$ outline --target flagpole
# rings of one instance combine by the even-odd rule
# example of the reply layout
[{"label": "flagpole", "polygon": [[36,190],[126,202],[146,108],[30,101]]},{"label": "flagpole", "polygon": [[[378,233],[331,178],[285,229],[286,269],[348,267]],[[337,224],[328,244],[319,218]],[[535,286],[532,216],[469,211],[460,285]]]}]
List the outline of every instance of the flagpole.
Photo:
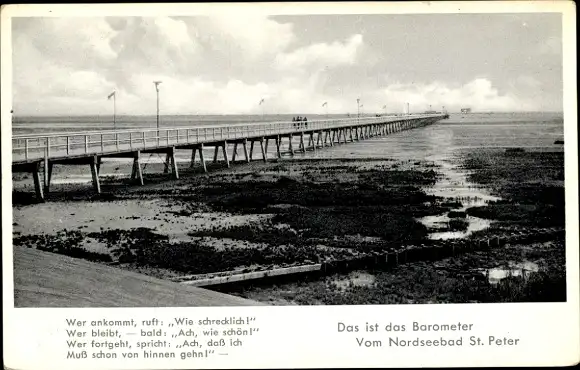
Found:
[{"label": "flagpole", "polygon": [[114,124],[114,128],[116,131],[116,92],[113,96],[114,106],[114,112],[113,116]]},{"label": "flagpole", "polygon": [[159,84],[163,83],[161,82],[163,81],[153,81],[156,91],[156,100],[157,104],[156,108],[156,124],[158,132],[159,132]]},{"label": "flagpole", "polygon": [[265,116],[264,109],[264,104],[265,100],[266,99],[262,98],[259,103],[259,106],[261,106],[262,117],[262,121],[266,120],[265,119],[264,114]]}]

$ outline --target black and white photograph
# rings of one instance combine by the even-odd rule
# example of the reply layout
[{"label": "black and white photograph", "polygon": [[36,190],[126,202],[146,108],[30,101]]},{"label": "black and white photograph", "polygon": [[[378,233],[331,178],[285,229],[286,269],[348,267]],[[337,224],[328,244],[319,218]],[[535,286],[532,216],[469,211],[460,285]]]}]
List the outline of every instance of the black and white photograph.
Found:
[{"label": "black and white photograph", "polygon": [[11,53],[12,67],[11,122],[1,122],[11,127],[14,307],[148,307],[376,305],[567,302],[564,148],[573,137],[564,137],[564,123],[563,30],[561,12],[506,13],[409,14],[310,14],[214,13],[206,15],[38,17],[12,17]]}]

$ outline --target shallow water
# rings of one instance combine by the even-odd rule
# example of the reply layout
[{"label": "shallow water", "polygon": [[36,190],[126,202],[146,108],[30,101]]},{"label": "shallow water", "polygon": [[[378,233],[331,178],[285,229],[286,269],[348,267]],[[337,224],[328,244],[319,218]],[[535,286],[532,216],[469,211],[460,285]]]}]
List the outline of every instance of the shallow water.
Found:
[{"label": "shallow water", "polygon": [[[429,161],[441,175],[435,185],[424,189],[429,194],[459,201],[463,204],[453,211],[465,211],[468,207],[481,206],[498,199],[489,194],[487,190],[470,183],[467,179],[468,172],[460,168],[462,153],[466,150],[477,148],[489,148],[504,149],[510,147],[520,147],[529,150],[563,150],[562,145],[554,144],[556,140],[563,139],[563,122],[561,114],[549,113],[505,113],[501,114],[485,114],[451,115],[450,119],[441,121],[428,127],[410,130],[359,142],[337,145],[313,152],[296,153],[294,158],[362,159],[392,159],[400,161]],[[417,219],[432,231],[428,236],[432,239],[464,238],[473,232],[489,227],[489,221],[467,215],[468,228],[464,231],[454,231],[440,230],[446,228],[450,219],[446,214],[442,214]],[[55,166],[52,183],[56,184],[69,183],[89,183],[91,179],[89,168],[72,168],[68,166]],[[128,166],[131,160],[118,159],[112,160],[106,159],[100,169],[103,176],[130,177],[130,167],[119,165],[126,161]],[[143,158],[144,172],[156,170],[147,168],[147,164],[162,163],[164,159],[162,155],[152,154]],[[181,163],[190,161],[191,151],[178,149],[176,160]],[[30,177],[14,186],[32,187],[32,181]],[[268,149],[268,157],[275,158],[275,146],[272,142]],[[213,157],[213,149],[207,149],[205,157],[207,161]],[[35,123],[35,130],[40,131],[44,125]],[[294,149],[298,148],[299,138],[293,141]],[[288,143],[283,141],[282,150],[287,149]],[[183,126],[190,121],[184,120],[178,123]],[[243,158],[242,149],[238,147],[238,152]],[[229,147],[229,154],[233,151],[233,146]],[[256,156],[260,148],[255,148]],[[213,120],[220,117],[209,117]],[[138,124],[132,120],[130,124]],[[202,122],[207,125],[207,119]]]},{"label": "shallow water", "polygon": [[530,261],[526,261],[522,262],[511,262],[505,266],[501,266],[488,269],[482,272],[487,278],[490,284],[496,284],[503,279],[510,277],[526,276],[527,272],[528,273],[538,272],[539,268],[538,264]]},{"label": "shallow water", "polygon": [[332,278],[330,282],[336,285],[339,289],[344,290],[351,286],[356,287],[372,286],[376,279],[376,275],[372,274],[365,271],[353,271],[348,274],[344,275],[336,275]]}]

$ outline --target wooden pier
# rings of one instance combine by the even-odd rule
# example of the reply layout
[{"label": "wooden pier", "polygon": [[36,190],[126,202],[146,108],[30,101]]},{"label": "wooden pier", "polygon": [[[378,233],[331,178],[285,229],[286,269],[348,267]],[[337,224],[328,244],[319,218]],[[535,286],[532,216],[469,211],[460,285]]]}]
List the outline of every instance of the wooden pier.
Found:
[{"label": "wooden pier", "polygon": [[[207,172],[204,148],[214,148],[213,162],[223,161],[227,167],[240,160],[239,148],[243,150],[242,163],[257,160],[267,161],[268,146],[275,145],[277,158],[299,152],[313,151],[342,144],[390,134],[401,131],[429,125],[447,117],[442,114],[417,114],[413,115],[369,117],[321,120],[304,122],[275,122],[216,126],[174,127],[168,128],[82,132],[54,134],[21,135],[12,137],[12,172],[31,172],[34,181],[36,196],[39,201],[44,201],[46,193],[50,191],[51,177],[54,165],[82,165],[90,167],[93,187],[96,194],[101,192],[99,175],[102,158],[126,158],[133,159],[131,178],[136,184],[144,185],[141,158],[141,154],[154,153],[165,155],[164,173],[174,179],[180,178],[174,153],[179,150],[191,151],[191,159],[190,168],[195,168],[197,156],[200,167]],[[296,138],[300,141],[296,149],[293,144]]]}]

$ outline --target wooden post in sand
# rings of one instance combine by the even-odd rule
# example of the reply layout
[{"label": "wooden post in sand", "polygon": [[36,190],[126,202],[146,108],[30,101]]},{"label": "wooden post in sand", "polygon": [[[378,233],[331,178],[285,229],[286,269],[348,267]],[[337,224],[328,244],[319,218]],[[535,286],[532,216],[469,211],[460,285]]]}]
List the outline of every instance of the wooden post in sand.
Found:
[{"label": "wooden post in sand", "polygon": [[277,135],[276,138],[275,144],[276,143],[277,158],[281,158],[281,152],[280,148],[281,144],[281,139],[280,135]]},{"label": "wooden post in sand", "polygon": [[94,156],[90,162],[90,166],[92,177],[93,186],[97,194],[100,194],[101,192],[99,180],[99,175],[97,169],[97,160],[98,162],[97,156]]},{"label": "wooden post in sand", "polygon": [[230,165],[230,164],[227,153],[227,141],[223,141],[222,148],[223,156],[226,163],[226,165],[229,169]]},{"label": "wooden post in sand", "polygon": [[250,163],[250,159],[248,154],[247,145],[247,139],[243,139],[242,143],[245,157],[246,162]]},{"label": "wooden post in sand", "polygon": [[234,163],[235,163],[236,158],[237,154],[237,152],[238,142],[236,142],[238,141],[234,142],[234,145],[232,153],[232,158],[231,162]]},{"label": "wooden post in sand", "polygon": [[316,151],[316,146],[314,140],[314,132],[311,132],[309,138],[309,147],[311,147],[313,151]]},{"label": "wooden post in sand", "polygon": [[264,145],[264,138],[261,138],[260,141],[260,145],[262,156],[264,162],[267,162],[267,156]]},{"label": "wooden post in sand", "polygon": [[288,136],[289,140],[289,150],[292,156],[294,155],[294,151],[292,143],[293,137],[293,135],[291,134]]},{"label": "wooden post in sand", "polygon": [[253,140],[250,141],[250,147],[249,160],[250,162],[253,158],[254,145],[255,141]]},{"label": "wooden post in sand", "polygon": [[216,144],[214,150],[214,154],[213,163],[217,163],[217,159],[219,150],[219,146],[220,145]]},{"label": "wooden post in sand", "polygon": [[142,169],[140,163],[140,151],[136,151],[134,154],[134,159],[131,180],[133,180],[137,179],[137,180],[140,185],[144,185],[144,183],[142,173]]},{"label": "wooden post in sand", "polygon": [[197,147],[194,147],[192,150],[190,165],[189,167],[190,169],[194,168],[195,162],[196,153],[198,149]]},{"label": "wooden post in sand", "polygon": [[198,148],[199,152],[199,155],[200,159],[204,172],[207,172],[207,169],[205,161],[203,152],[204,146],[204,145],[205,144],[201,143]]},{"label": "wooden post in sand", "polygon": [[36,196],[39,202],[44,202],[45,198],[44,199],[43,187],[41,183],[40,172],[40,161],[33,164],[32,165],[32,170],[35,189]]},{"label": "wooden post in sand", "polygon": [[175,156],[175,147],[169,147],[167,153],[166,166],[168,170],[163,173],[167,173],[170,172],[173,179],[177,179],[179,178],[177,165],[176,163]]}]

